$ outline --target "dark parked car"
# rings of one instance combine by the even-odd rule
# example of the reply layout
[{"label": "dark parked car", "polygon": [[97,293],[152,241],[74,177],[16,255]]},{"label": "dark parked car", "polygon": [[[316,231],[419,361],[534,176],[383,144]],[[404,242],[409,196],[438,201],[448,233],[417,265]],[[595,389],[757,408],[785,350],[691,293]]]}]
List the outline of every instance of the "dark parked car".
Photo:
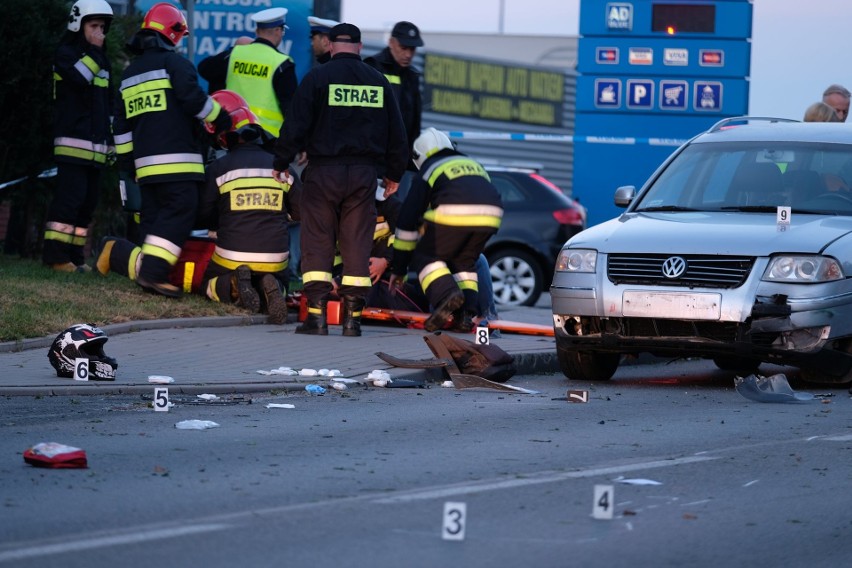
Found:
[{"label": "dark parked car", "polygon": [[534,305],[543,291],[549,287],[556,258],[565,241],[585,228],[586,220],[585,208],[564,194],[561,189],[532,169],[499,167],[486,165],[486,169],[503,200],[504,214],[501,228],[488,242],[484,252],[489,262],[497,305]]}]

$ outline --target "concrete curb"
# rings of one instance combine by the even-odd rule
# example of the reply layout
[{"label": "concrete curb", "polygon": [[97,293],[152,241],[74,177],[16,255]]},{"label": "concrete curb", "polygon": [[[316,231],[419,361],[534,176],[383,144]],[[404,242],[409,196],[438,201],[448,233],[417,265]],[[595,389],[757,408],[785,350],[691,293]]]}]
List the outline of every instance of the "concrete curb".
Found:
[{"label": "concrete curb", "polygon": [[[234,327],[252,325],[265,324],[269,316],[263,315],[256,315],[252,316],[223,316],[150,320],[143,320],[100,326],[103,331],[110,335],[160,329],[206,327]],[[0,353],[10,353],[33,349],[46,349],[50,347],[56,336],[52,335],[47,337],[26,339],[9,342],[0,343]]]}]

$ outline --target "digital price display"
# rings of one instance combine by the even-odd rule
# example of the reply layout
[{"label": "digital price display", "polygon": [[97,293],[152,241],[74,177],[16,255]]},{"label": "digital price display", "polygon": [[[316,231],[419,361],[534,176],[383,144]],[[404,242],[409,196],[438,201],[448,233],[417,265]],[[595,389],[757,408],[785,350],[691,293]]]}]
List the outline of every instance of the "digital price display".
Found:
[{"label": "digital price display", "polygon": [[652,32],[664,32],[669,34],[682,33],[715,33],[716,6],[705,4],[652,4]]}]

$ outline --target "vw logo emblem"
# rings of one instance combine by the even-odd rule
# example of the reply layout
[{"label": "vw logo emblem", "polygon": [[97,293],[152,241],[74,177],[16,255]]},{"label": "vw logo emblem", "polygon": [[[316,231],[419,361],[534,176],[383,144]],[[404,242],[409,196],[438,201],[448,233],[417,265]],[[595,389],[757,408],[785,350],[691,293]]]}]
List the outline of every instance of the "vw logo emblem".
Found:
[{"label": "vw logo emblem", "polygon": [[681,277],[685,272],[687,268],[687,264],[686,260],[678,256],[673,256],[665,260],[662,266],[662,273],[665,278],[674,279]]}]

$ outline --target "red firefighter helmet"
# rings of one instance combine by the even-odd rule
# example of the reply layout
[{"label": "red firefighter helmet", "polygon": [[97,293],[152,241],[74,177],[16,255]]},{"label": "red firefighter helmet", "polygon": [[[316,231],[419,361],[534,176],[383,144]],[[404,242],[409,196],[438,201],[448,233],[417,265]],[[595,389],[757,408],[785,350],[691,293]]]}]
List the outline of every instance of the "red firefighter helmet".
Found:
[{"label": "red firefighter helmet", "polygon": [[[248,104],[242,96],[231,90],[224,89],[212,93],[211,96],[222,108],[222,112],[226,112],[231,118],[232,125],[230,129],[219,134],[215,140],[218,145],[223,148],[229,148],[232,144],[236,143],[236,138],[247,126],[254,125],[257,127],[252,129],[260,128],[258,119],[250,109]],[[205,129],[212,134],[214,133],[214,124],[204,123]],[[256,138],[258,133],[254,132],[252,138]]]},{"label": "red firefighter helmet", "polygon": [[177,8],[171,4],[164,2],[160,2],[151,7],[145,16],[141,28],[156,31],[166,39],[170,44],[174,46],[178,45],[184,36],[188,35],[189,31],[186,20],[182,12]]}]

